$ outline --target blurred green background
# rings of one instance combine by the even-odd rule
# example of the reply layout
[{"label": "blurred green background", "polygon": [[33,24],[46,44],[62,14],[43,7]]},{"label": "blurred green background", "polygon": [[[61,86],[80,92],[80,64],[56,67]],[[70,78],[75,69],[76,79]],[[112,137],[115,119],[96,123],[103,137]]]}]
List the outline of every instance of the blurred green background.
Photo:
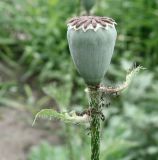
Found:
[{"label": "blurred green background", "polygon": [[[83,127],[65,125],[56,121],[50,121],[38,120],[35,126],[32,128],[31,123],[36,112],[43,108],[54,108],[58,110],[79,110],[85,108],[88,104],[84,90],[86,86],[73,65],[69,52],[66,36],[67,27],[66,22],[69,18],[80,14],[84,14],[84,10],[80,3],[80,0],[0,0],[0,153],[1,159],[10,160],[86,160],[90,159],[90,137],[87,130]],[[110,107],[105,110],[106,119],[103,125],[101,143],[101,160],[158,160],[158,64],[158,0],[96,0],[96,4],[92,11],[93,14],[112,17],[117,23],[118,36],[114,54],[111,65],[104,81],[105,84],[114,86],[120,83],[124,80],[127,70],[135,63],[146,68],[135,77],[129,89],[119,96],[112,98]]]}]

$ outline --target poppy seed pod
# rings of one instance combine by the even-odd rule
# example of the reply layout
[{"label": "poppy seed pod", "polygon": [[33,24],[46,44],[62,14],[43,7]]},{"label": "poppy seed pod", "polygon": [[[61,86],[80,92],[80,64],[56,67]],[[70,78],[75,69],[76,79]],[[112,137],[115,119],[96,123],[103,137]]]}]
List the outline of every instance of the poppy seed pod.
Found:
[{"label": "poppy seed pod", "polygon": [[68,22],[68,27],[67,36],[70,52],[75,65],[78,71],[88,85],[99,85],[102,80],[107,70],[111,60],[113,52],[117,34],[115,27],[116,22],[112,19],[107,17],[87,16],[83,16],[79,17],[73,18]]},{"label": "poppy seed pod", "polygon": [[95,4],[95,0],[82,0],[82,3],[87,12],[89,12],[94,5]]}]

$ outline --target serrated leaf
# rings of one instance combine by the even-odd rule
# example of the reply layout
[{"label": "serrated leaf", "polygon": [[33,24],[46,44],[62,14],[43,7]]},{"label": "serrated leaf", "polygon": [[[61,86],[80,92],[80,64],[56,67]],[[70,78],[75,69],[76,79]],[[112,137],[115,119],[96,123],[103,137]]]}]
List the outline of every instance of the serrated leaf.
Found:
[{"label": "serrated leaf", "polygon": [[56,119],[61,120],[67,123],[84,123],[89,122],[89,116],[86,114],[85,114],[82,116],[75,115],[77,114],[73,111],[69,112],[71,113],[65,112],[61,113],[56,111],[53,109],[44,109],[42,110],[36,114],[35,118],[32,125],[34,125],[38,117],[39,118],[47,119],[51,120],[52,118]]},{"label": "serrated leaf", "polygon": [[135,68],[128,74],[127,74],[126,78],[126,82],[124,83],[130,84],[132,79],[133,79],[133,77],[142,69],[146,69],[141,66],[139,66]]}]

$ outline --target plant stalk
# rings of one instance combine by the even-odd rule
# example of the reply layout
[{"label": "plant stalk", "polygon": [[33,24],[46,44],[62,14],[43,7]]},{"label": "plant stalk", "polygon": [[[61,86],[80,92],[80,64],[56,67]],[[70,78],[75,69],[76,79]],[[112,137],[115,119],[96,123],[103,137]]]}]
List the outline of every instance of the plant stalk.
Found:
[{"label": "plant stalk", "polygon": [[95,112],[93,113],[91,113],[91,122],[90,126],[91,130],[91,160],[99,160],[100,152],[100,116],[101,115],[97,114],[101,112],[100,97],[100,93],[98,89],[96,88],[94,89],[89,89],[90,104],[90,108],[91,106]]}]

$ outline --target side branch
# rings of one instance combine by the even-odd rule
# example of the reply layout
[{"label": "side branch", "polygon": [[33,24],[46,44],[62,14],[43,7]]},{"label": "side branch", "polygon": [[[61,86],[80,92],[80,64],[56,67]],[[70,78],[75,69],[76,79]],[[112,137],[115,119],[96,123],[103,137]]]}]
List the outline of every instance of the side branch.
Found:
[{"label": "side branch", "polygon": [[[120,85],[116,87],[107,87],[102,85],[98,86],[95,87],[98,88],[100,92],[108,94],[116,94],[122,91],[127,88],[128,88],[128,87],[130,84],[133,78],[141,69],[146,69],[141,66],[139,66],[133,69],[129,72],[128,73],[126,76],[126,78],[125,82],[124,82]],[[88,92],[89,92],[88,88],[86,88],[85,91]]]},{"label": "side branch", "polygon": [[100,91],[105,93],[112,94],[118,93],[122,91],[127,88],[128,88],[128,87],[130,84],[134,76],[142,69],[145,69],[143,67],[139,66],[133,69],[126,75],[126,79],[124,83],[123,83],[117,87],[110,87],[100,86],[99,89]]}]

